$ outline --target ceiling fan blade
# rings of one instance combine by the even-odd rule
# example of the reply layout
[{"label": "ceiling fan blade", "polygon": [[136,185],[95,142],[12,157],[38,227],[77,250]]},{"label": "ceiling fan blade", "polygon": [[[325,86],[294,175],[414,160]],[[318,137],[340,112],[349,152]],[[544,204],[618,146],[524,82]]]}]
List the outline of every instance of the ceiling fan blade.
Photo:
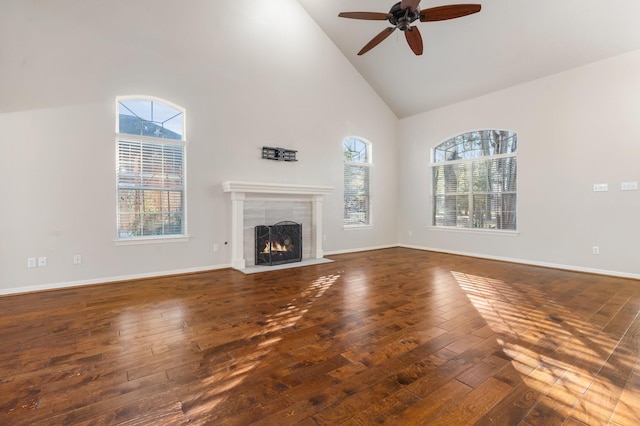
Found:
[{"label": "ceiling fan blade", "polygon": [[423,22],[437,21],[453,19],[465,16],[479,12],[481,9],[481,4],[459,4],[455,5],[447,5],[425,9],[420,11],[420,21]]},{"label": "ceiling fan blade", "polygon": [[411,11],[415,11],[417,9],[418,5],[420,2],[420,0],[402,0],[401,3],[401,9],[403,10],[409,7]]},{"label": "ceiling fan blade", "polygon": [[387,27],[377,35],[358,52],[358,55],[362,55],[367,52],[380,43],[395,31],[396,27]]},{"label": "ceiling fan blade", "polygon": [[387,20],[393,16],[388,13],[374,12],[342,12],[337,16],[345,18],[357,19],[368,20]]},{"label": "ceiling fan blade", "polygon": [[423,51],[423,43],[421,34],[416,26],[413,26],[408,29],[404,31],[406,39],[410,47],[415,54],[416,55],[422,55]]}]

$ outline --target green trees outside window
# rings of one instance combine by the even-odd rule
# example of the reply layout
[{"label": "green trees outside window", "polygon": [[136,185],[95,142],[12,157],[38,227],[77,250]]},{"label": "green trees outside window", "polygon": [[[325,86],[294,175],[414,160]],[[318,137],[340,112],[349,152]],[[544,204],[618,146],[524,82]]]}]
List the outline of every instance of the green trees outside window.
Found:
[{"label": "green trees outside window", "polygon": [[432,225],[437,226],[478,229],[517,230],[517,136],[515,132],[500,130],[482,130],[462,134],[443,142],[433,150],[432,177],[433,215]]}]

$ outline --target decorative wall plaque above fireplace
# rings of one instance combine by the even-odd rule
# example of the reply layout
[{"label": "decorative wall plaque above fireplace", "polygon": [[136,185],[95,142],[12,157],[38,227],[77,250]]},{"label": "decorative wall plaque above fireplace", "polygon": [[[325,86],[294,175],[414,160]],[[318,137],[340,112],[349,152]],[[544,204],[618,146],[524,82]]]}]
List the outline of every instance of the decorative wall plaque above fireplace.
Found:
[{"label": "decorative wall plaque above fireplace", "polygon": [[262,158],[265,159],[275,160],[282,161],[294,161],[292,162],[298,161],[296,157],[297,150],[292,150],[281,148],[263,147],[262,152]]},{"label": "decorative wall plaque above fireplace", "polygon": [[255,247],[256,251],[255,262],[256,265],[273,265],[296,262],[302,261],[302,225],[291,221],[286,221],[277,223],[271,226],[261,225],[255,227]]}]

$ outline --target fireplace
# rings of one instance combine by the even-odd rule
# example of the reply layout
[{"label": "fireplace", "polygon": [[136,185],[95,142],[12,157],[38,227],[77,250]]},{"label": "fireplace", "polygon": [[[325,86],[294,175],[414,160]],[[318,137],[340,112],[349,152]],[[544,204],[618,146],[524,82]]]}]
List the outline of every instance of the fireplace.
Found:
[{"label": "fireplace", "polygon": [[[223,191],[230,194],[231,210],[231,265],[234,269],[247,273],[259,272],[269,269],[268,265],[255,265],[255,245],[254,241],[256,225],[293,219],[302,224],[305,235],[303,239],[303,261],[281,266],[285,267],[293,267],[305,264],[313,264],[329,262],[330,260],[324,259],[323,242],[323,202],[324,196],[332,193],[333,187],[275,183],[226,181],[222,183]],[[285,216],[279,214],[280,206],[284,203],[293,203]],[[306,204],[303,214],[297,214],[301,203]]]},{"label": "fireplace", "polygon": [[302,261],[302,225],[291,221],[283,221],[270,226],[260,225],[255,227],[255,248],[256,252],[255,261],[255,265],[275,265]]}]

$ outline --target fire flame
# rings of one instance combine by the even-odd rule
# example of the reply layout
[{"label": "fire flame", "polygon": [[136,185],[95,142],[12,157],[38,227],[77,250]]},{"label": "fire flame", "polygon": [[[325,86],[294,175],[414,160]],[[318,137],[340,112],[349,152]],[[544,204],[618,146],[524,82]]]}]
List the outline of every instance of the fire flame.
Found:
[{"label": "fire flame", "polygon": [[280,244],[279,242],[267,241],[265,245],[265,247],[262,253],[285,252],[289,251],[289,248],[285,245]]}]

